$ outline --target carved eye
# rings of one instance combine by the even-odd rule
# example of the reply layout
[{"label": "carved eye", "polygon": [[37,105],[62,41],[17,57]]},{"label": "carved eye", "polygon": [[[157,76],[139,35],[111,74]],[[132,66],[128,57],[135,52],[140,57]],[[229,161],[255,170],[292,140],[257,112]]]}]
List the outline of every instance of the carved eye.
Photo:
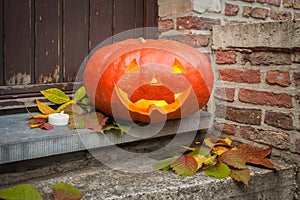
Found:
[{"label": "carved eye", "polygon": [[174,63],[172,67],[172,73],[185,73],[185,70],[182,64],[175,58]]},{"label": "carved eye", "polygon": [[125,72],[128,73],[139,73],[140,71],[139,66],[138,68],[138,64],[135,58],[133,61],[132,59],[132,62],[126,67]]}]

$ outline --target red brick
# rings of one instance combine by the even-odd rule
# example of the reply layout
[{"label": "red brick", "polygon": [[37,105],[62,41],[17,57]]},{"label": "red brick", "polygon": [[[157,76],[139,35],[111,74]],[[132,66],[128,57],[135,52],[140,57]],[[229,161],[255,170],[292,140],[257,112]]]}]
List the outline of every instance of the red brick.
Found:
[{"label": "red brick", "polygon": [[236,131],[236,125],[232,124],[223,123],[219,123],[215,122],[214,125],[215,128],[225,134],[230,135],[235,135]]},{"label": "red brick", "polygon": [[266,3],[266,0],[255,0],[259,3],[263,3],[262,4]]},{"label": "red brick", "polygon": [[228,16],[236,16],[238,13],[239,9],[238,5],[230,4],[225,4],[225,15]]},{"label": "red brick", "polygon": [[261,110],[259,109],[249,109],[243,108],[229,107],[222,105],[216,105],[216,117],[223,118],[224,118],[228,120],[240,123],[247,124],[256,125],[260,125],[261,123]]},{"label": "red brick", "polygon": [[235,101],[234,100],[235,92],[235,88],[223,88],[219,87],[215,89],[215,93],[214,96],[219,99],[231,102]]},{"label": "red brick", "polygon": [[268,17],[269,13],[269,9],[258,7],[256,7],[252,9],[251,13],[251,17],[259,19],[266,19]]},{"label": "red brick", "polygon": [[276,10],[271,10],[270,17],[273,20],[288,20],[292,19],[292,13],[290,11]]},{"label": "red brick", "polygon": [[215,25],[220,25],[221,23],[220,19],[214,19],[201,17],[193,16],[184,16],[186,17],[181,17],[177,18],[177,23],[176,25],[178,30],[182,30],[186,29],[191,30],[189,29],[204,30],[212,30],[212,26]]},{"label": "red brick", "polygon": [[252,7],[247,6],[243,6],[242,15],[243,17],[247,17],[247,18],[251,16]]},{"label": "red brick", "polygon": [[270,5],[278,6],[279,8],[281,1],[282,0],[266,0],[266,3]]},{"label": "red brick", "polygon": [[167,19],[163,20],[159,20],[158,23],[158,29],[163,32],[166,31],[170,30],[174,28],[174,23],[172,19]]},{"label": "red brick", "polygon": [[260,51],[256,52],[248,53],[243,54],[242,63],[246,63],[248,61],[253,65],[288,65],[292,64],[292,59],[290,54],[289,53],[277,52],[267,52]]},{"label": "red brick", "polygon": [[271,126],[284,129],[287,130],[293,130],[293,119],[291,114],[283,113],[280,112],[266,111],[264,123]]},{"label": "red brick", "polygon": [[287,8],[291,8],[293,3],[293,0],[283,0],[282,5]]},{"label": "red brick", "polygon": [[298,9],[300,9],[300,0],[294,0],[293,4],[293,8]]},{"label": "red brick", "polygon": [[293,74],[293,78],[295,82],[296,87],[297,86],[300,86],[300,72],[297,72]]},{"label": "red brick", "polygon": [[284,70],[280,70],[276,71],[271,71],[267,72],[266,78],[266,82],[272,85],[277,85],[285,87],[288,87],[290,84],[291,83],[290,79],[289,72]]},{"label": "red brick", "polygon": [[216,54],[216,63],[219,64],[235,64],[236,62],[236,56],[237,56],[235,51],[217,51]]},{"label": "red brick", "polygon": [[248,126],[242,126],[240,135],[245,139],[253,141],[259,142],[270,145],[277,148],[282,149],[289,149],[291,143],[288,136],[286,134],[274,131],[264,130],[255,128]]},{"label": "red brick", "polygon": [[225,81],[241,83],[260,83],[260,71],[258,70],[246,70],[228,69],[221,69],[223,70],[219,70],[220,79]]},{"label": "red brick", "polygon": [[258,90],[241,88],[239,91],[239,96],[238,96],[240,101],[245,103],[249,103],[259,105],[277,106],[280,107],[292,108],[292,98],[290,95],[283,93],[276,93],[264,91],[260,91]]}]

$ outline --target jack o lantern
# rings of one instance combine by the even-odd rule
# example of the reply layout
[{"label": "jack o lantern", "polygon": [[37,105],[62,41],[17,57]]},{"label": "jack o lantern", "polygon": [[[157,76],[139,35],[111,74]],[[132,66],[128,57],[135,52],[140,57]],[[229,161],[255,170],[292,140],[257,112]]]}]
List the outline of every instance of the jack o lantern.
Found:
[{"label": "jack o lantern", "polygon": [[147,123],[152,122],[160,122],[166,119],[174,119],[192,115],[205,106],[209,99],[213,85],[214,78],[210,63],[204,54],[192,47],[176,41],[166,40],[160,40],[129,39],[100,48],[95,51],[88,61],[85,70],[83,80],[87,93],[96,109],[106,114],[118,119],[138,121]]}]

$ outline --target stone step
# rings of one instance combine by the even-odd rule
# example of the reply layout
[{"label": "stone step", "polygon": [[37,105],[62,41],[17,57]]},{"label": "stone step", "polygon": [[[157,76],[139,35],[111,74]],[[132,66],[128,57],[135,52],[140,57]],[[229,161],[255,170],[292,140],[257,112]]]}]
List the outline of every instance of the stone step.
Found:
[{"label": "stone step", "polygon": [[212,177],[205,176],[203,172],[199,172],[194,176],[183,178],[170,171],[153,171],[153,162],[149,162],[149,159],[143,159],[140,157],[129,160],[115,163],[109,167],[102,165],[85,168],[85,169],[35,180],[27,181],[42,193],[44,199],[53,199],[50,187],[54,184],[62,182],[70,184],[76,187],[82,191],[84,195],[83,199],[87,200],[114,199],[196,199],[223,199],[253,199],[268,200],[297,199],[295,178],[296,180],[296,167],[279,161],[273,161],[276,165],[278,170],[274,171],[255,167],[251,167],[251,178],[248,187],[229,178],[219,180]]}]

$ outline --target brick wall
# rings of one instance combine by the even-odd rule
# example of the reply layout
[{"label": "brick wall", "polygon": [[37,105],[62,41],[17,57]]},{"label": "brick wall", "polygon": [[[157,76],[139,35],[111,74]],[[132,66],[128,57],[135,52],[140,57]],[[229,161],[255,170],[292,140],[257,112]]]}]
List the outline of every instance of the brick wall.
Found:
[{"label": "brick wall", "polygon": [[275,154],[291,155],[295,158],[300,158],[292,155],[300,154],[300,51],[300,21],[295,22],[294,19],[300,18],[300,0],[193,0],[158,0],[159,8],[159,28],[161,32],[160,37],[181,41],[194,46],[208,55],[214,68],[217,82],[214,91],[211,109],[215,109],[216,120],[215,127],[222,130],[223,134],[243,142],[253,141],[259,144],[265,144],[274,146]]}]

